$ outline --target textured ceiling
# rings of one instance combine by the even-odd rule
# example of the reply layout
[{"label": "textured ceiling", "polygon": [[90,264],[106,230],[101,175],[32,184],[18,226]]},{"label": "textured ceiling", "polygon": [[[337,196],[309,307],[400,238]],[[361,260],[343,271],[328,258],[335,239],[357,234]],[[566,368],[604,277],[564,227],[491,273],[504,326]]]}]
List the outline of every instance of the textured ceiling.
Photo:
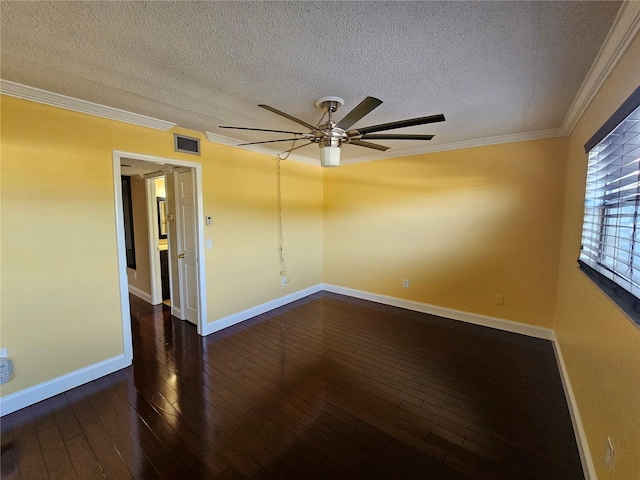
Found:
[{"label": "textured ceiling", "polygon": [[[430,146],[504,135],[560,128],[570,107],[615,18],[620,2],[567,1],[431,2],[1,2],[1,77],[6,80],[170,121],[181,126],[247,141],[278,139],[277,134],[221,130],[218,124],[290,130],[298,125],[256,106],[263,102],[313,124],[321,118],[313,103],[317,98],[333,94],[345,99],[345,106],[336,114],[339,119],[369,94],[385,102],[354,126],[363,126],[440,113],[448,118],[444,123],[395,130],[389,133],[434,133]],[[389,153],[425,146],[427,142],[388,141]],[[372,150],[349,145],[343,147],[343,159],[371,156]],[[317,145],[297,150],[304,156],[318,158]]]}]

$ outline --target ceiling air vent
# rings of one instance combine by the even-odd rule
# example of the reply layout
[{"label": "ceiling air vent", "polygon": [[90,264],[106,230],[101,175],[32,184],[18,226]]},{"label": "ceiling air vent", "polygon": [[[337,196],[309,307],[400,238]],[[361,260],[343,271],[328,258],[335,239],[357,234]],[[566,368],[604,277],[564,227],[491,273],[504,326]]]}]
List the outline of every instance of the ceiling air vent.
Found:
[{"label": "ceiling air vent", "polygon": [[185,135],[174,134],[174,150],[177,152],[188,153],[198,155],[200,155],[200,140],[196,138],[184,136]]}]

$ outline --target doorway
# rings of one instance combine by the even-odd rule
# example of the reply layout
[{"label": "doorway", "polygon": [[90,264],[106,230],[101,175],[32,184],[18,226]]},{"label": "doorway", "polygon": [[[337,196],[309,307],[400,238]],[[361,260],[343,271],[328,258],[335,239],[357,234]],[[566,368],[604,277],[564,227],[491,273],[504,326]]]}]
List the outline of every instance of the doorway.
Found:
[{"label": "doorway", "polygon": [[[181,303],[178,310],[172,304],[172,314],[182,319],[187,319],[196,325],[198,334],[203,334],[207,317],[206,298],[206,283],[204,263],[204,236],[202,174],[202,167],[200,163],[113,150],[114,187],[115,197],[115,212],[121,307],[123,323],[123,340],[125,357],[130,363],[133,357],[130,318],[129,294],[123,212],[121,175],[125,175],[123,165],[133,164],[151,169],[148,173],[154,174],[152,169],[156,169],[156,178],[170,169],[175,177],[177,173],[184,177],[187,171],[191,179],[192,202],[184,208],[177,203],[173,212],[169,208],[165,214],[168,240],[167,250],[175,254],[176,258],[183,254],[190,257],[187,268],[177,268],[177,272],[188,272],[189,280],[178,274],[178,281],[170,282],[170,293],[189,300]],[[184,216],[189,215],[186,224],[191,226],[191,232],[182,226],[180,235],[176,230],[175,242],[171,243],[171,218],[172,213],[176,224],[184,223]],[[154,217],[154,222],[149,221],[149,225],[157,225],[159,239],[162,224],[156,222]],[[187,245],[190,251],[178,251],[178,246]],[[170,191],[172,184],[170,180],[165,183],[166,191]],[[178,290],[185,295],[176,294]]]},{"label": "doorway", "polygon": [[[165,167],[159,172],[154,172],[146,175],[145,180],[148,244],[150,273],[149,278],[151,298],[151,304],[156,305],[162,303],[171,308],[174,316],[180,317],[179,308],[174,313],[171,301],[173,286],[172,264],[177,263],[171,254],[174,249],[169,248],[169,244],[175,242],[175,229],[170,228],[171,223],[174,219],[173,210],[174,198],[173,191],[167,188],[172,183],[173,167]],[[153,164],[148,164],[149,168],[153,168]],[[173,303],[179,306],[179,301]]]}]

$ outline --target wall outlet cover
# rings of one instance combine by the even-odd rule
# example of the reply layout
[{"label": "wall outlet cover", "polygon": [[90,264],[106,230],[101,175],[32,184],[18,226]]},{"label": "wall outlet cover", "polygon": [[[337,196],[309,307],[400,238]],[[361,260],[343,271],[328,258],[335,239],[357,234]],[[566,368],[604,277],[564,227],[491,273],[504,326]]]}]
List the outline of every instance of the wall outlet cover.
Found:
[{"label": "wall outlet cover", "polygon": [[2,357],[0,360],[0,384],[3,384],[9,381],[13,368],[12,361],[6,358]]}]

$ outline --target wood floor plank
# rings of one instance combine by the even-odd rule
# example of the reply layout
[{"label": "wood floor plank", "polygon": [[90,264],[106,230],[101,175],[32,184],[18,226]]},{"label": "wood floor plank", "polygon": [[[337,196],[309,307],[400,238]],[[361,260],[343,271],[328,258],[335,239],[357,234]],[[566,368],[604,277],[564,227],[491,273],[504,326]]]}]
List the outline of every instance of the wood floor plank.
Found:
[{"label": "wood floor plank", "polygon": [[98,460],[92,450],[86,438],[82,434],[66,440],[64,444],[68,452],[77,478],[89,480],[104,480],[106,474],[102,469]]},{"label": "wood floor plank", "polygon": [[48,479],[49,476],[44,458],[41,450],[37,431],[32,421],[26,421],[14,426],[14,442],[13,447],[17,453],[19,477],[26,480]]},{"label": "wood floor plank", "polygon": [[49,476],[50,480],[63,480],[75,478],[75,472],[56,423],[48,428],[39,431],[38,436],[41,450]]},{"label": "wood floor plank", "polygon": [[118,478],[129,479],[133,477],[126,464],[120,455],[116,447],[104,434],[103,425],[98,419],[87,399],[83,396],[70,403],[78,420],[82,427],[85,436],[98,462],[100,468],[104,473],[107,478]]}]

